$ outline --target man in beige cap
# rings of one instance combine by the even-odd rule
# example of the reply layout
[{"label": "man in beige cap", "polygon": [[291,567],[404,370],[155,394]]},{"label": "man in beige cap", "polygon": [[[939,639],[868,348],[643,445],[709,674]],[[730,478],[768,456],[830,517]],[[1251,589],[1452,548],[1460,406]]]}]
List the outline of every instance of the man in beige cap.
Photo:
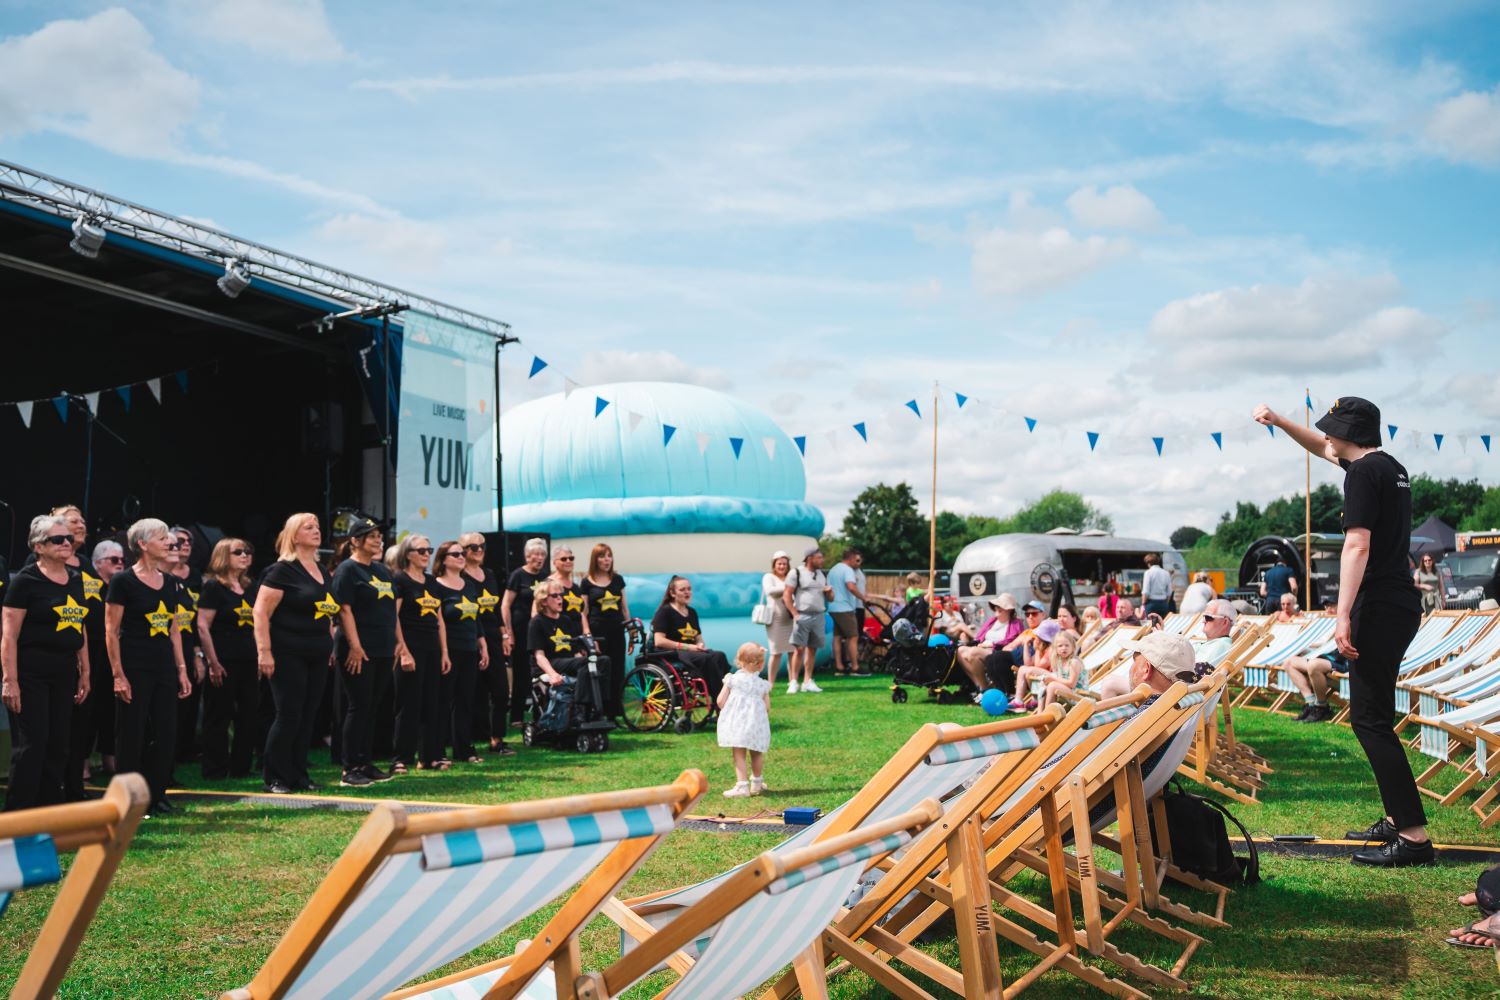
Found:
[{"label": "man in beige cap", "polygon": [[1121,646],[1134,654],[1128,673],[1131,686],[1148,685],[1156,696],[1164,693],[1179,680],[1192,683],[1196,680],[1194,648],[1188,640],[1181,636],[1153,630],[1138,640],[1128,640]]}]

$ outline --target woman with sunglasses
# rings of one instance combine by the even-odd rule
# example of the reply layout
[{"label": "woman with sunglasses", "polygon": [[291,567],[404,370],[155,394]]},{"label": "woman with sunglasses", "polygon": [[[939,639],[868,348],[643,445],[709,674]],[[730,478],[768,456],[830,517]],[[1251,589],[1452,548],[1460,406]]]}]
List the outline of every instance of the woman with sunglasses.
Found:
[{"label": "woman with sunglasses", "polygon": [[475,690],[480,672],[487,672],[489,664],[487,647],[481,634],[475,582],[465,574],[466,560],[463,548],[457,541],[445,541],[438,546],[435,555],[437,574],[430,582],[433,594],[441,601],[447,656],[452,668],[444,673],[440,688],[440,700],[444,738],[451,737],[453,752],[451,759],[473,764],[482,763],[473,748],[473,706]]},{"label": "woman with sunglasses", "polygon": [[465,556],[464,574],[470,586],[471,595],[479,607],[480,632],[488,655],[489,667],[479,674],[473,708],[473,730],[478,740],[488,739],[490,752],[503,756],[515,754],[504,743],[509,721],[511,684],[506,649],[506,633],[501,614],[501,605],[503,592],[493,571],[485,567],[486,543],[483,534],[469,531],[458,538]]},{"label": "woman with sunglasses", "polygon": [[384,547],[383,532],[375,521],[361,516],[350,525],[348,539],[341,548],[346,557],[340,561],[333,575],[333,595],[340,604],[340,623],[335,652],[337,692],[335,725],[340,737],[338,746],[342,761],[341,786],[363,787],[392,777],[372,763],[377,710],[392,682],[397,640],[397,600],[391,572],[380,560]]},{"label": "woman with sunglasses", "polygon": [[622,695],[626,653],[625,623],[630,617],[625,592],[626,580],[614,570],[614,556],[610,546],[601,542],[593,547],[583,586],[589,610],[589,631],[598,639],[602,652],[608,656],[611,668],[605,692],[605,714],[613,719],[623,715]]},{"label": "woman with sunglasses", "polygon": [[141,773],[150,787],[153,814],[176,811],[166,800],[176,742],[177,713],[176,702],[190,691],[180,632],[174,627],[179,583],[170,573],[170,546],[176,542],[165,522],[149,517],[133,523],[127,531],[127,545],[137,562],[115,574],[109,585],[106,602],[106,645],[112,670],[113,688],[117,699],[116,744],[118,771]]},{"label": "woman with sunglasses", "polygon": [[397,663],[395,701],[396,712],[395,747],[392,774],[405,774],[413,765],[424,769],[445,770],[449,765],[443,758],[445,735],[441,710],[441,678],[451,670],[442,615],[442,602],[434,593],[427,571],[432,562],[433,548],[425,535],[409,535],[396,547],[393,575],[397,607]]},{"label": "woman with sunglasses", "polygon": [[566,545],[554,546],[552,554],[553,574],[548,578],[563,585],[561,614],[568,623],[573,634],[590,635],[588,599],[584,591],[575,581],[576,560],[572,549]]},{"label": "woman with sunglasses", "polygon": [[533,537],[526,542],[523,550],[524,564],[509,574],[500,607],[502,630],[502,652],[509,658],[511,677],[510,702],[510,722],[521,723],[529,701],[532,665],[528,655],[528,628],[538,590],[546,578],[547,541]]},{"label": "woman with sunglasses", "polygon": [[254,609],[258,590],[249,573],[254,549],[240,538],[223,538],[214,546],[198,604],[197,631],[207,666],[207,682],[204,686],[204,721],[201,772],[205,779],[239,778],[249,776],[256,739],[259,732],[258,707],[259,690],[254,629]]},{"label": "woman with sunglasses", "polygon": [[206,677],[206,658],[197,637],[196,624],[197,603],[203,587],[202,575],[191,565],[193,540],[191,532],[184,527],[174,526],[170,528],[175,540],[175,548],[171,549],[175,561],[169,572],[179,581],[179,602],[175,610],[176,619],[175,626],[182,635],[184,654],[189,667],[189,679],[193,689],[188,697],[179,701],[176,760],[180,762],[190,762],[199,756],[197,727],[203,687]]},{"label": "woman with sunglasses", "polygon": [[65,798],[70,802],[85,799],[84,785],[91,779],[90,758],[96,747],[100,753],[102,770],[111,774],[115,772],[115,705],[109,661],[106,651],[104,593],[110,580],[124,565],[123,548],[118,542],[106,539],[96,544],[89,562],[94,573],[80,572],[84,590],[84,605],[90,610],[84,621],[84,631],[90,656],[90,683],[88,696],[75,707],[71,723],[70,748],[64,779]]},{"label": "woman with sunglasses", "polygon": [[9,713],[13,747],[5,807],[7,811],[63,802],[64,770],[69,751],[70,728],[74,706],[88,696],[90,680],[89,659],[84,622],[90,611],[85,602],[81,577],[66,564],[73,552],[74,538],[63,519],[44,514],[32,520],[27,541],[38,559],[18,573],[6,590],[0,628],[0,697]]}]

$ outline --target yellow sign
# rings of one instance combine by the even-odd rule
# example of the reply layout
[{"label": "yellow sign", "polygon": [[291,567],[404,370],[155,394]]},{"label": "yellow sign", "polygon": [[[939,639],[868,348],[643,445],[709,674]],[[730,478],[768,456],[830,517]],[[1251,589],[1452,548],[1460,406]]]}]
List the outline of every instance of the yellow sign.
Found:
[{"label": "yellow sign", "polygon": [[237,618],[237,627],[253,627],[253,607],[242,597],[239,607],[231,609]]}]

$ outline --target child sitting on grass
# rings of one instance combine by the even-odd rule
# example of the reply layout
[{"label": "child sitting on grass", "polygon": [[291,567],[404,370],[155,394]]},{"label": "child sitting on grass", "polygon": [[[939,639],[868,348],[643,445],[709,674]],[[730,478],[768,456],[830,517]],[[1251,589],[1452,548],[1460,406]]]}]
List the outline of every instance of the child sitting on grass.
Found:
[{"label": "child sitting on grass", "polygon": [[[753,642],[740,646],[735,656],[736,671],[725,677],[717,701],[720,710],[717,725],[718,745],[732,749],[737,783],[722,794],[726,797],[733,798],[762,794],[766,789],[762,774],[764,758],[770,743],[769,716],[771,683],[760,675],[765,659],[764,650]],[[749,757],[749,772],[747,780],[747,752]]]}]

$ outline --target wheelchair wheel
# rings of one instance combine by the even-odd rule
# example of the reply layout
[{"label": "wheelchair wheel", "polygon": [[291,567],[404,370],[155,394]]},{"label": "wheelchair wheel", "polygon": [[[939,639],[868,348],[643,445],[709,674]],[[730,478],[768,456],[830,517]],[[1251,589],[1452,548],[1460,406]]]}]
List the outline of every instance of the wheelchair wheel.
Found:
[{"label": "wheelchair wheel", "polygon": [[633,669],[624,679],[622,696],[623,718],[629,729],[638,732],[655,732],[664,729],[674,718],[674,697],[671,677],[661,668],[651,663]]},{"label": "wheelchair wheel", "polygon": [[891,697],[894,704],[903,704],[907,702],[909,697],[907,692],[904,688],[898,687],[893,687]]},{"label": "wheelchair wheel", "polygon": [[593,737],[593,748],[595,752],[601,753],[606,752],[609,748],[609,741],[607,733],[596,733]]},{"label": "wheelchair wheel", "polygon": [[522,741],[524,746],[529,747],[537,745],[537,736],[535,724],[528,722],[523,725],[522,732]]},{"label": "wheelchair wheel", "polygon": [[590,734],[586,733],[580,733],[577,737],[575,743],[578,752],[586,754],[592,752],[595,748],[595,744]]},{"label": "wheelchair wheel", "polygon": [[689,720],[695,729],[702,729],[713,715],[715,706],[705,681],[697,677],[684,677],[684,695],[681,710],[684,717]]}]

